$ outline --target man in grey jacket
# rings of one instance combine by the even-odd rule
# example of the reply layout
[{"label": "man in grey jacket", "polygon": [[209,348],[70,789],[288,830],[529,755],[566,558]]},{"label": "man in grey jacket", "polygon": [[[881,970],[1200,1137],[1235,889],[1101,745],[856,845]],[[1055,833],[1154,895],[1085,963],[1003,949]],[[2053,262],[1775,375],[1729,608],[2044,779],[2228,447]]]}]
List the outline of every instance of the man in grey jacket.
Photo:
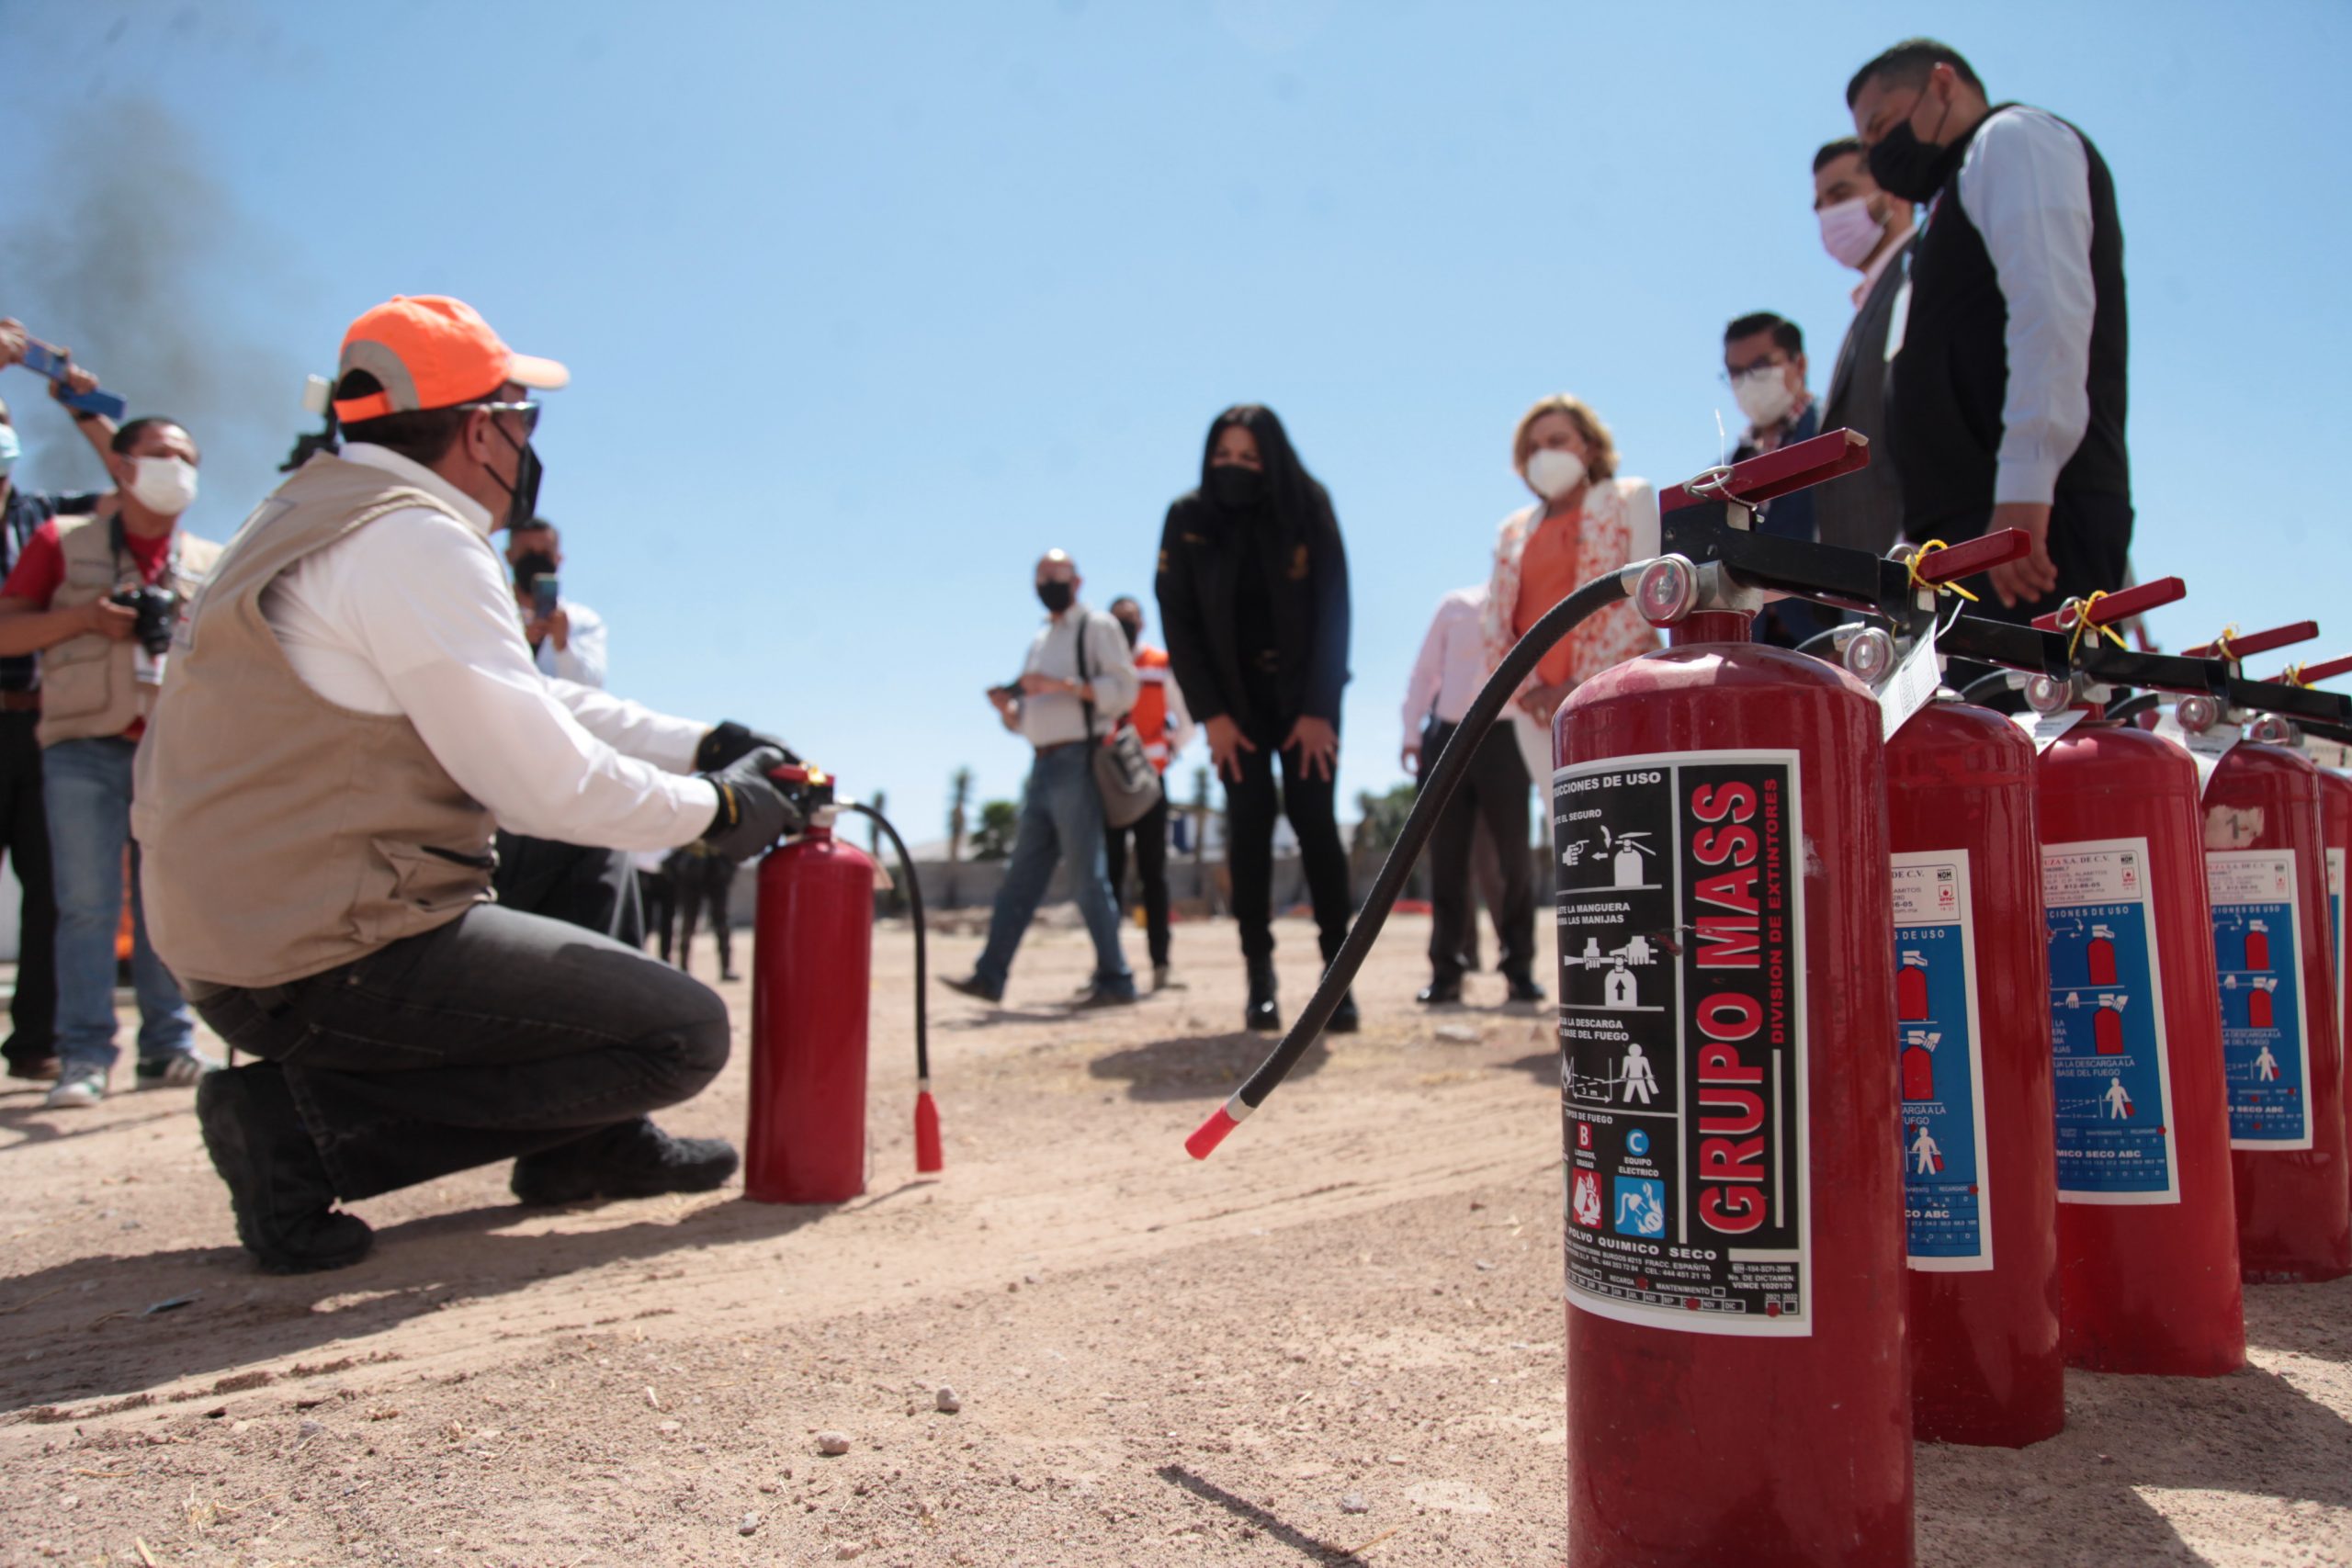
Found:
[{"label": "man in grey jacket", "polygon": [[1068,856],[1072,893],[1097,951],[1096,969],[1079,1007],[1131,1005],[1137,998],[1134,976],[1120,949],[1118,915],[1107,876],[1104,818],[1091,767],[1094,747],[1135,705],[1138,685],[1125,633],[1115,619],[1085,608],[1076,597],[1081,582],[1073,559],[1057,548],[1037,561],[1034,583],[1049,616],[1033,641],[1017,682],[988,691],[1006,728],[1027,739],[1036,749],[1005,878],[995,901],[987,943],[971,977],[945,982],[951,988],[992,1004],[1001,999],[1012,958],[1061,858]]},{"label": "man in grey jacket", "polygon": [[1872,441],[1869,467],[1813,491],[1816,536],[1825,543],[1884,554],[1902,535],[1902,483],[1885,436],[1889,332],[1915,229],[1912,205],[1885,194],[1871,176],[1861,141],[1850,136],[1826,143],[1814,157],[1815,208],[1827,253],[1860,276],[1852,296],[1857,309],[1838,350],[1822,407],[1821,430],[1852,428]]}]

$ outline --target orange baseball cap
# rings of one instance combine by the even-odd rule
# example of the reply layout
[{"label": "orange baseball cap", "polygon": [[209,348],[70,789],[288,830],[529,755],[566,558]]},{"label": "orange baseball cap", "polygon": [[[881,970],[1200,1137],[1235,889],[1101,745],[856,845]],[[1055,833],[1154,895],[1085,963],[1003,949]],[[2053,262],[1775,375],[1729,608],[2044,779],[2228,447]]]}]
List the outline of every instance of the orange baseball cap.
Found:
[{"label": "orange baseball cap", "polygon": [[351,372],[365,371],[379,383],[381,390],[334,401],[337,418],[346,423],[405,412],[451,407],[489,398],[508,382],[541,389],[560,389],[569,382],[569,369],[553,360],[514,354],[475,310],[462,301],[445,296],[397,297],[365,312],[351,324],[342,343],[337,385]]}]

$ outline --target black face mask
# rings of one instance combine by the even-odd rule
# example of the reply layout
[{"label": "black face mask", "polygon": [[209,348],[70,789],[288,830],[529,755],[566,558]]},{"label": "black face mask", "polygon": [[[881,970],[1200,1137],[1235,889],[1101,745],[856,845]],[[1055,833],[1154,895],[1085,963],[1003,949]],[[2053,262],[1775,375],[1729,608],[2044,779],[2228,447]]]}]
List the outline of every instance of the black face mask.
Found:
[{"label": "black face mask", "polygon": [[1074,586],[1068,581],[1049,580],[1036,583],[1037,597],[1050,613],[1057,615],[1069,609],[1074,600]]},{"label": "black face mask", "polygon": [[[1866,162],[1872,176],[1881,188],[1901,200],[1918,204],[1932,199],[1940,189],[1949,173],[1947,162],[1957,150],[1921,141],[1914,130],[1907,116],[1886,132],[1868,152]],[[1937,134],[1941,135],[1943,121],[1949,118],[1951,106],[1947,104],[1944,115],[1939,118]]]},{"label": "black face mask", "polygon": [[1210,490],[1215,499],[1224,507],[1237,511],[1252,509],[1263,503],[1270,493],[1267,477],[1262,470],[1236,464],[1212,466],[1208,475]]},{"label": "black face mask", "polygon": [[1137,647],[1143,628],[1139,623],[1122,620],[1121,624],[1128,644],[1131,649]]},{"label": "black face mask", "polygon": [[513,564],[514,579],[518,585],[527,587],[539,576],[556,574],[559,566],[553,557],[543,551],[528,551],[517,558]]},{"label": "black face mask", "polygon": [[501,429],[500,434],[518,454],[515,479],[512,484],[499,480],[511,498],[505,524],[510,529],[526,525],[537,513],[537,504],[543,469],[534,447],[527,442],[516,443]]}]

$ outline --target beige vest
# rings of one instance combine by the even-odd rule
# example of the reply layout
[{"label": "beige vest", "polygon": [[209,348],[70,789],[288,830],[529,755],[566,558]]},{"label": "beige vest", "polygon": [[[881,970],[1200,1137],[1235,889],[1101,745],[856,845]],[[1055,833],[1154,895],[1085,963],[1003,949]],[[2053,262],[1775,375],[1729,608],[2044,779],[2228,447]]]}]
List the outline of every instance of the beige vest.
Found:
[{"label": "beige vest", "polygon": [[[95,633],[70,638],[41,654],[42,708],[36,737],[43,748],[66,739],[117,737],[151,713],[157,688],[142,650],[134,640],[117,641]],[[57,518],[64,574],[49,607],[55,610],[76,607],[141,585],[141,577],[128,552],[114,549],[109,519],[87,515]],[[221,552],[221,547],[182,533],[174,542],[170,561],[154,584],[187,596],[199,588]]]},{"label": "beige vest", "polygon": [[293,564],[393,511],[423,507],[458,517],[447,502],[378,469],[321,455],[287,480],[241,528],[195,601],[137,759],[132,826],[141,848],[146,922],[155,951],[180,978],[239,987],[274,986],[329,969],[454,919],[491,894],[493,818],[453,781],[405,716],[352,712],[320,695],[294,671],[260,610],[264,590]]}]

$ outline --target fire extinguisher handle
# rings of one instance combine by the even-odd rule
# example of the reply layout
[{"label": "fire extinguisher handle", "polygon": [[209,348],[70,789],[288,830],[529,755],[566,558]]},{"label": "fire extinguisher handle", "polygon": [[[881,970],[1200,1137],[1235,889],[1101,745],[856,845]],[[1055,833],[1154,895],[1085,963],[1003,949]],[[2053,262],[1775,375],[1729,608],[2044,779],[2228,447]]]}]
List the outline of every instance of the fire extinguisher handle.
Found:
[{"label": "fire extinguisher handle", "polygon": [[2073,632],[2075,614],[2082,614],[2091,626],[2106,626],[2187,597],[2185,584],[2179,577],[2172,575],[2100,596],[2084,610],[2084,601],[2071,600],[2056,611],[2034,619],[2034,626],[2046,631]]},{"label": "fire extinguisher handle", "polygon": [[2029,536],[2021,529],[2007,528],[1989,533],[1979,537],[1928,551],[1915,558],[1915,572],[1920,582],[1939,586],[2025,557],[2032,546]]},{"label": "fire extinguisher handle", "polygon": [[2320,634],[2317,622],[2305,620],[2254,633],[2242,635],[2233,634],[2188,650],[2184,656],[2193,658],[2224,658],[2236,661],[2251,655],[2267,652],[2315,637]]},{"label": "fire extinguisher handle", "polygon": [[2300,683],[2308,684],[2352,672],[2352,654],[2326,660],[2304,663],[2282,671],[2271,679],[2282,682],[2291,679]]}]

